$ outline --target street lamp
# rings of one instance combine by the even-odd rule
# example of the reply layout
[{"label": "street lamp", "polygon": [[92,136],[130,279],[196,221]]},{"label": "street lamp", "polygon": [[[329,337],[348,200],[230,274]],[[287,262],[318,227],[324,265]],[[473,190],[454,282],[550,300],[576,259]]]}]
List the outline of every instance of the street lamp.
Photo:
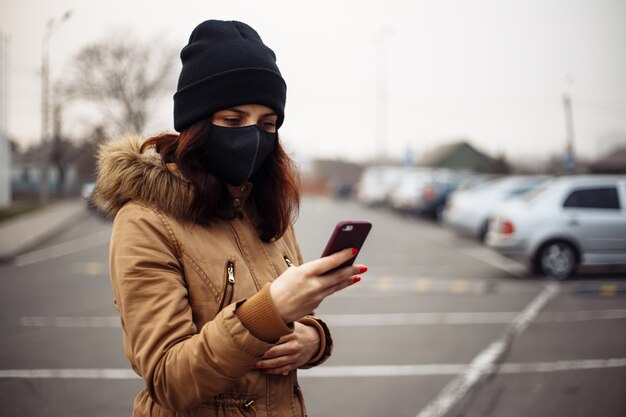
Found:
[{"label": "street lamp", "polygon": [[[566,137],[566,142],[565,151],[563,157],[563,163],[566,170],[571,172],[575,170],[576,164],[574,141],[575,140],[574,133],[574,124],[572,108],[572,98],[567,90],[563,95],[563,104],[565,117]],[[565,79],[569,87],[574,83],[574,76],[571,74],[566,74]]]},{"label": "street lamp", "polygon": [[376,101],[376,127],[375,131],[377,148],[376,152],[378,160],[383,164],[387,156],[388,134],[388,111],[389,97],[388,74],[388,52],[389,52],[387,40],[393,33],[393,29],[389,24],[383,26],[377,35],[376,42],[377,49],[376,52]]},{"label": "street lamp", "polygon": [[[45,145],[48,141],[49,137],[49,121],[50,117],[49,92],[49,45],[52,34],[66,21],[71,17],[71,11],[67,11],[60,19],[49,19],[47,23],[46,28],[42,42],[42,61],[41,68],[42,86],[41,115],[42,119],[41,124],[41,138],[44,151]],[[42,172],[40,188],[40,202],[45,203],[49,200],[48,179],[48,158],[46,154],[42,166]]]},{"label": "street lamp", "polygon": [[9,35],[5,35],[0,29],[0,209],[11,205],[11,155],[10,146],[8,138],[8,113],[9,59],[9,46],[10,40]]}]

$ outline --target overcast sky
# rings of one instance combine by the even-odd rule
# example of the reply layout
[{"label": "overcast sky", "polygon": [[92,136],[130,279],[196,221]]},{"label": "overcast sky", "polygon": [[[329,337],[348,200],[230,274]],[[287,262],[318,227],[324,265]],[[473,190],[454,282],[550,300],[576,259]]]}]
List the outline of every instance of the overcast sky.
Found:
[{"label": "overcast sky", "polygon": [[[0,29],[11,36],[9,135],[26,144],[39,140],[41,83],[39,73],[42,39],[47,21],[72,10],[72,16],[53,34],[50,46],[51,78],[58,79],[68,67],[72,56],[83,46],[117,30],[132,31],[142,38],[169,42],[178,49],[185,45],[192,28],[209,18],[242,20],[255,28],[274,51],[288,87],[286,118],[280,134],[298,156],[341,157],[356,160],[369,158],[381,152],[399,156],[408,148],[418,155],[437,146],[465,137],[480,149],[493,154],[503,153],[510,159],[542,158],[563,150],[566,136],[562,96],[567,90],[572,98],[577,152],[590,158],[603,154],[616,144],[626,144],[626,0],[486,0],[326,1],[208,1],[116,0],[100,1],[76,0],[0,0]],[[146,134],[172,130],[172,98],[168,93],[156,111]],[[381,106],[376,92],[379,85],[385,86],[388,106]],[[66,121],[69,131],[78,122]],[[385,142],[377,132],[385,131]]]}]

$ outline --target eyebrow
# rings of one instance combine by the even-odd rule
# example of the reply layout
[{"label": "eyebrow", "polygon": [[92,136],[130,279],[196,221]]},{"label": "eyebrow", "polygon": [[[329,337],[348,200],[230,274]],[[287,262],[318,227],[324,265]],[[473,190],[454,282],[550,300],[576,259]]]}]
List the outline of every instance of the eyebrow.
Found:
[{"label": "eyebrow", "polygon": [[[232,107],[234,108],[230,108],[224,109],[224,110],[233,112],[244,115],[249,115],[249,112],[246,111],[236,107]],[[271,116],[277,116],[277,115],[274,111],[267,113],[262,115],[262,117]]]}]

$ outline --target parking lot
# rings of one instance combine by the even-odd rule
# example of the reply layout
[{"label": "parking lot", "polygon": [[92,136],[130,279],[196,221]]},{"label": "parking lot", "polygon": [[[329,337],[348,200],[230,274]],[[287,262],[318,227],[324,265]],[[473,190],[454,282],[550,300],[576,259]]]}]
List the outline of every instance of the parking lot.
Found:
[{"label": "parking lot", "polygon": [[[588,271],[565,282],[544,281],[530,276],[522,265],[496,254],[475,240],[462,238],[433,222],[347,201],[305,197],[296,227],[305,261],[319,257],[334,224],[343,219],[368,219],[375,225],[358,259],[370,268],[360,283],[325,301],[317,312],[333,329],[335,348],[332,359],[319,368],[300,372],[300,380],[311,417],[356,416],[623,416],[626,410],[626,272],[605,270]],[[123,354],[119,323],[113,306],[107,268],[108,222],[92,216],[48,242],[38,251],[19,258],[16,265],[1,265],[0,414],[32,416],[109,416],[130,415],[133,397],[143,383],[129,369]]]}]

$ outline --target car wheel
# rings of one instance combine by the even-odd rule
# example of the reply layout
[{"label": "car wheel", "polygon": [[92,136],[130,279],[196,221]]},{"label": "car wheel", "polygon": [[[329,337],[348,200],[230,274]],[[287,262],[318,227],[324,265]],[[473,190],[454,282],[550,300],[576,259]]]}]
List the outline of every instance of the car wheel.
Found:
[{"label": "car wheel", "polygon": [[484,242],[488,231],[489,223],[489,219],[487,219],[480,225],[478,233],[478,238],[480,242]]},{"label": "car wheel", "polygon": [[542,273],[548,278],[556,280],[563,280],[572,275],[576,268],[577,264],[577,257],[574,249],[570,244],[563,242],[552,242],[542,247],[538,255],[538,265]]},{"label": "car wheel", "polygon": [[443,223],[443,214],[445,207],[445,205],[439,205],[438,207],[437,205],[435,212],[434,217],[437,223]]}]

